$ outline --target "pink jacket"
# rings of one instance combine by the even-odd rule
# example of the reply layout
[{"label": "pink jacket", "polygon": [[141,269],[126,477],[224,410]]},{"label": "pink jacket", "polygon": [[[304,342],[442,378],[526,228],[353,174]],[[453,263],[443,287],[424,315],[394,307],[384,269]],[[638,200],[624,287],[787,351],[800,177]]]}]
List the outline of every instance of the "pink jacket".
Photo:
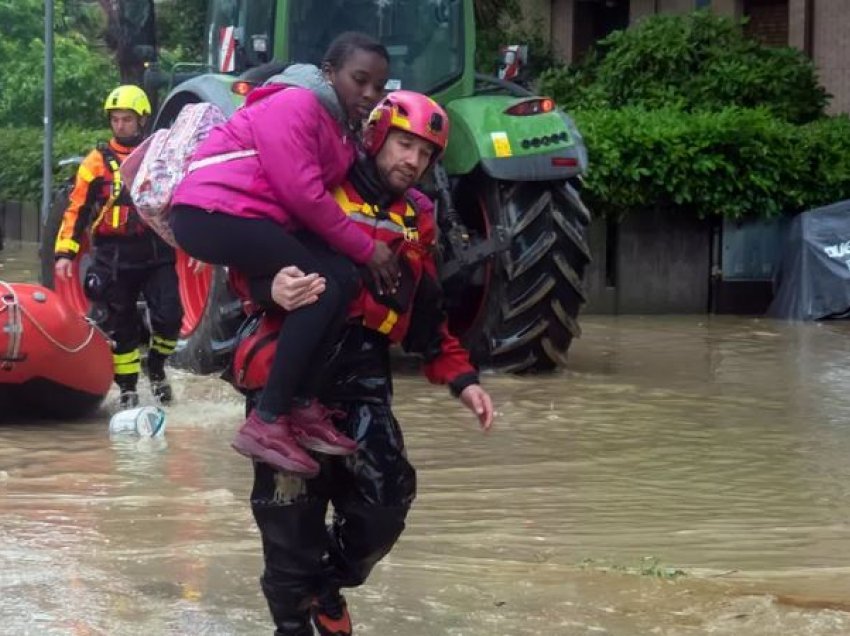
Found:
[{"label": "pink jacket", "polygon": [[244,150],[256,149],[258,154],[200,168],[186,175],[172,197],[172,206],[187,205],[242,217],[272,219],[291,229],[307,229],[321,238],[333,248],[358,263],[368,262],[374,250],[374,242],[353,224],[338,206],[330,192],[343,182],[355,158],[354,140],[344,135],[341,127],[309,89],[290,87],[276,92],[236,111],[227,123],[216,127],[196,151],[193,160]]}]

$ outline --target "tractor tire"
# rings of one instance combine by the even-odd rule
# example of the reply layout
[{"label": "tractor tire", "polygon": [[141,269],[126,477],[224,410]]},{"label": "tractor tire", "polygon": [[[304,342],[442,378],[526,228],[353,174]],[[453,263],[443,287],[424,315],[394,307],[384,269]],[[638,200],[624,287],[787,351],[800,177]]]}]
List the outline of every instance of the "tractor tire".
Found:
[{"label": "tractor tire", "polygon": [[494,256],[484,267],[485,272],[477,278],[483,286],[479,294],[478,310],[463,338],[477,363],[503,371],[519,373],[549,371],[566,364],[566,355],[571,343],[581,332],[577,319],[581,306],[585,301],[582,278],[591,258],[586,238],[590,215],[575,189],[568,182],[505,182],[478,175],[475,183],[468,189],[462,181],[458,190],[475,192],[484,218],[484,233],[497,224],[506,230],[510,241],[509,249]]},{"label": "tractor tire", "polygon": [[179,251],[177,261],[177,267],[181,301],[184,311],[183,325],[177,349],[170,359],[171,366],[200,374],[208,374],[222,371],[229,362],[234,346],[236,333],[244,318],[241,302],[233,296],[227,283],[226,268],[206,266],[198,273],[193,270],[185,253]]}]

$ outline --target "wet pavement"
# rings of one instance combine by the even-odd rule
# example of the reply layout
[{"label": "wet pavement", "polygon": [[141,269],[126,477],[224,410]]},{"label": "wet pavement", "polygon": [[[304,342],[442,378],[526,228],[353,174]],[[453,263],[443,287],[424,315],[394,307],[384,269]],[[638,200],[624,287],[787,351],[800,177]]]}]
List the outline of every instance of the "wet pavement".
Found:
[{"label": "wet pavement", "polygon": [[[585,336],[571,350],[569,371],[550,376],[521,378],[489,375],[484,379],[498,406],[497,429],[485,437],[445,391],[405,372],[397,383],[397,410],[419,478],[420,492],[401,542],[363,588],[348,594],[358,634],[427,636],[642,634],[850,634],[850,400],[850,323],[800,325],[727,317],[586,317],[582,321]],[[243,409],[238,395],[218,379],[174,372],[177,403],[169,409],[165,441],[109,440],[106,423],[116,405],[113,393],[99,414],[75,423],[2,421],[0,429],[0,635],[76,635],[168,634],[253,635],[273,632],[256,580],[261,570],[260,546],[247,503],[251,473],[249,464],[227,445]],[[31,246],[6,248],[1,277],[32,281],[37,270]]]}]

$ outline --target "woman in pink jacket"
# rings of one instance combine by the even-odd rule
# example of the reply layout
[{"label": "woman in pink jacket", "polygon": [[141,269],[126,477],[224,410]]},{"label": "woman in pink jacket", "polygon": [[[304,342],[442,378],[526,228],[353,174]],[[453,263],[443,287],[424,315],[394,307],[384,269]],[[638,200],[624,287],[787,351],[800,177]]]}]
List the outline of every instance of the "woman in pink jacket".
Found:
[{"label": "woman in pink jacket", "polygon": [[271,279],[287,265],[314,274],[318,300],[289,314],[281,331],[269,380],[258,404],[234,437],[233,446],[239,452],[281,469],[307,476],[317,475],[320,466],[303,448],[331,454],[348,454],[356,450],[356,443],[336,430],[326,409],[314,400],[318,370],[346,316],[347,308],[357,289],[358,274],[354,264],[368,266],[378,280],[391,290],[397,282],[398,271],[392,251],[354,226],[329,193],[343,182],[355,158],[358,128],[382,95],[388,74],[389,55],[382,45],[367,35],[352,32],[342,34],[330,45],[321,68],[296,64],[250,95],[247,103],[225,124],[214,129],[195,154],[189,172],[173,196],[172,227],[179,245],[192,257],[203,262],[237,268],[250,279],[252,295],[261,302],[271,299]]}]

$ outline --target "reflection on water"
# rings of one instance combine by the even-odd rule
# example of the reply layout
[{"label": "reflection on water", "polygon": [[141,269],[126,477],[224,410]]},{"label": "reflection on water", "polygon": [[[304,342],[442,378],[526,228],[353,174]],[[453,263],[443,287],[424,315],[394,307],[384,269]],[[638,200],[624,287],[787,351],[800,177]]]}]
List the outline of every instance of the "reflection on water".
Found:
[{"label": "reflection on water", "polygon": [[[850,494],[848,360],[848,324],[796,325],[741,319],[587,317],[583,322],[585,337],[571,351],[571,370],[552,377],[486,377],[499,408],[498,430],[484,437],[446,392],[410,375],[397,382],[397,409],[420,480],[420,493],[401,543],[365,587],[349,595],[360,635],[650,634],[850,634],[850,536],[847,513]],[[73,423],[6,421],[0,427],[0,630],[9,634],[259,634],[272,632],[258,587],[260,545],[246,501],[250,485],[250,466],[227,445],[243,410],[238,396],[217,379],[174,373],[178,403],[170,409],[165,441],[108,440],[107,425],[114,394],[97,417]]]}]

